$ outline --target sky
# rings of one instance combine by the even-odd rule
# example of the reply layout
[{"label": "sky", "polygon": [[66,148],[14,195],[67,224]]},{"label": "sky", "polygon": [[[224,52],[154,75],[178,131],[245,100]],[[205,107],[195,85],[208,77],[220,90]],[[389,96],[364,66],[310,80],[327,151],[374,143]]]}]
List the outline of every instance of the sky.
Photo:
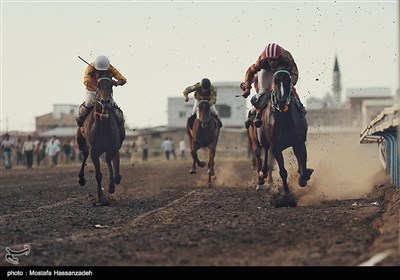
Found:
[{"label": "sky", "polygon": [[82,82],[86,65],[78,59],[78,55],[91,62],[99,55],[107,55],[112,63],[127,79],[125,86],[114,88],[114,99],[125,113],[126,123],[131,129],[167,125],[167,98],[181,96],[185,88],[207,77],[213,82],[242,82],[248,67],[255,62],[267,44],[273,41],[292,53],[299,70],[297,89],[304,104],[310,96],[321,98],[332,89],[334,59],[337,54],[341,74],[343,92],[350,87],[389,87],[393,95],[399,86],[399,61],[398,1],[128,1],[1,1],[1,100],[0,130],[35,131],[35,117],[53,112],[53,104],[81,104],[85,99],[85,89]]}]

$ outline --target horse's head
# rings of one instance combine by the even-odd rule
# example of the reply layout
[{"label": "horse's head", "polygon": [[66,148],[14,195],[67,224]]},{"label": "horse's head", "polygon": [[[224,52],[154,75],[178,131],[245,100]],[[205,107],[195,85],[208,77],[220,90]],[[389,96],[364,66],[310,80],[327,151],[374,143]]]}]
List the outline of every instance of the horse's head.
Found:
[{"label": "horse's head", "polygon": [[211,111],[210,109],[211,105],[208,99],[202,99],[199,101],[198,108],[198,118],[203,128],[206,127],[211,117]]},{"label": "horse's head", "polygon": [[97,81],[97,91],[95,100],[96,102],[96,114],[100,116],[100,120],[104,119],[102,118],[108,119],[109,117],[109,112],[108,112],[111,107],[112,103],[112,95],[113,91],[112,88],[113,86],[113,82],[111,78],[106,76],[102,76],[104,77],[100,77]]},{"label": "horse's head", "polygon": [[274,73],[273,78],[273,89],[271,97],[273,107],[280,112],[286,112],[289,110],[289,106],[293,94],[292,89],[293,86],[291,82],[290,72],[283,70],[279,70]]}]

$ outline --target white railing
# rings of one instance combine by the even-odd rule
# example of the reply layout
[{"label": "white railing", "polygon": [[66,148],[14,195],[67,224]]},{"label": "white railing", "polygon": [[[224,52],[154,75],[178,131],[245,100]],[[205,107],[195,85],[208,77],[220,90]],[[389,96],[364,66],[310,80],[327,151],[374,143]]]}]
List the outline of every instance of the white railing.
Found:
[{"label": "white railing", "polygon": [[400,188],[400,161],[397,129],[400,124],[400,104],[397,104],[392,107],[386,108],[375,118],[368,125],[360,134],[360,143],[380,143],[381,155],[383,155],[385,163],[384,165],[388,172],[391,178],[392,184]]}]

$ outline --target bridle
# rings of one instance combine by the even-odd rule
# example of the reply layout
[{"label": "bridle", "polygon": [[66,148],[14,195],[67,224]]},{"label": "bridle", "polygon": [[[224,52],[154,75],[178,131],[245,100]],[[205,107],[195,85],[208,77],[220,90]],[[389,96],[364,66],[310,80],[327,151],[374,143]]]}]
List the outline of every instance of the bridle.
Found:
[{"label": "bridle", "polygon": [[[292,99],[293,93],[293,85],[290,81],[290,90],[285,100],[278,99],[278,98],[275,91],[275,84],[274,84],[271,95],[271,99],[272,105],[275,110],[279,112],[287,112],[289,108],[289,105]],[[290,76],[290,72],[286,70],[279,70],[274,73],[274,78],[277,73],[284,73]],[[284,89],[281,81],[281,94],[284,93]],[[284,103],[283,109],[278,105],[281,104]]]},{"label": "bridle", "polygon": [[201,100],[200,99],[198,106],[198,112],[197,117],[201,123],[201,125],[203,128],[206,127],[211,117],[211,111],[210,109],[207,116],[202,116],[202,119],[200,119],[200,111],[199,109],[202,103],[203,104],[205,103],[210,105],[208,106],[211,106],[209,101],[205,99]]},{"label": "bridle", "polygon": [[[111,87],[111,94],[110,99],[106,100],[100,100],[98,97],[99,89],[97,89],[95,99],[94,97],[94,102],[96,102],[101,108],[101,112],[98,112],[96,109],[96,105],[95,108],[94,113],[100,117],[100,120],[107,119],[109,118],[109,110],[111,106],[112,90],[112,86]],[[105,77],[100,77],[97,81],[98,86],[99,84],[99,82],[103,80],[107,80],[108,81],[112,84],[112,79],[104,76]]]}]

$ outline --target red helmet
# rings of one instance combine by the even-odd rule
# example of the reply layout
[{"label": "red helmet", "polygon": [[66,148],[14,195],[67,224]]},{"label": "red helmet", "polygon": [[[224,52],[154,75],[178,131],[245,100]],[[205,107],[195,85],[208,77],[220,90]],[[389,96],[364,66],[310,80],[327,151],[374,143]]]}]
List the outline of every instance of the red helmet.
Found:
[{"label": "red helmet", "polygon": [[265,49],[266,58],[277,58],[281,55],[282,51],[282,49],[278,44],[274,43],[269,43]]}]

